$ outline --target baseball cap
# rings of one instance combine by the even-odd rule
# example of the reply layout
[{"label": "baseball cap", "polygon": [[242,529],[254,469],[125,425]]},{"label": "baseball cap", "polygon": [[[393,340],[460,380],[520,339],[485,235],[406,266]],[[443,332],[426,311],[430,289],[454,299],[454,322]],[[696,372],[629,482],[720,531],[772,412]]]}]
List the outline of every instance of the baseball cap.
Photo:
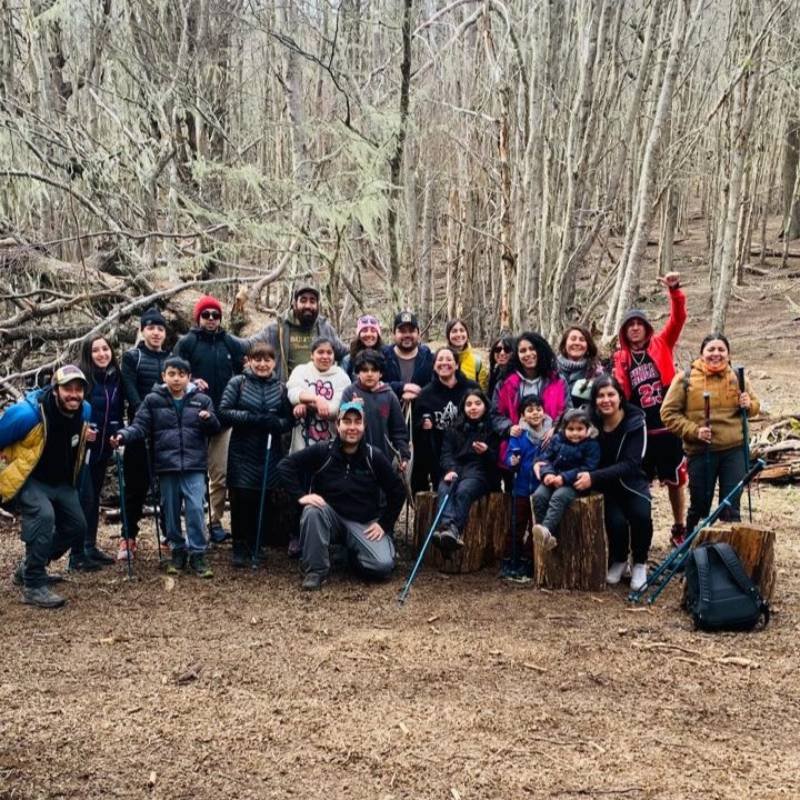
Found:
[{"label": "baseball cap", "polygon": [[315,295],[319,302],[320,297],[320,293],[318,289],[314,286],[310,285],[302,285],[295,290],[292,298],[296,301],[298,297],[304,293],[311,293]]},{"label": "baseball cap", "polygon": [[347,412],[356,412],[363,418],[365,414],[363,403],[358,401],[349,401],[341,404],[338,413],[338,419],[341,419]]},{"label": "baseball cap", "polygon": [[394,320],[393,330],[404,324],[410,324],[419,330],[419,323],[417,317],[413,312],[406,310],[397,313]]},{"label": "baseball cap", "polygon": [[68,364],[57,369],[53,375],[51,382],[53,386],[62,386],[76,380],[82,381],[85,386],[89,386],[83,371],[76,365]]}]

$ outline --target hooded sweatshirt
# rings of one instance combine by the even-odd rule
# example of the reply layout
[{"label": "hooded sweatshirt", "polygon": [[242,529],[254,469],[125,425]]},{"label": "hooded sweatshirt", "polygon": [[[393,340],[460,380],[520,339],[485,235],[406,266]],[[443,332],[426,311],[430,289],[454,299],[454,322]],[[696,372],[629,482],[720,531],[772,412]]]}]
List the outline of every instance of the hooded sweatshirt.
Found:
[{"label": "hooded sweatshirt", "polygon": [[345,388],[341,399],[342,403],[357,400],[363,403],[365,412],[365,441],[384,453],[391,462],[397,451],[403,460],[410,459],[409,437],[399,400],[389,385],[381,382],[375,389],[364,388],[358,379],[356,382]]},{"label": "hooded sweatshirt", "polygon": [[620,424],[613,431],[604,431],[601,420],[597,420],[598,434],[597,441],[600,447],[600,459],[599,466],[590,472],[592,488],[604,492],[629,492],[650,499],[649,483],[643,470],[642,463],[647,443],[647,435],[644,413],[636,407],[629,406]]}]

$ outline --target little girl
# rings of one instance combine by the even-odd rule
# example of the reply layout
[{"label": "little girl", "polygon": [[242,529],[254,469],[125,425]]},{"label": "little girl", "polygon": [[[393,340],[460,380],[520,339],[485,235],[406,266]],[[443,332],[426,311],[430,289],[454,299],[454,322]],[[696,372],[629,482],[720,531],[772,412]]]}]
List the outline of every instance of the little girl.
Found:
[{"label": "little girl", "polygon": [[450,498],[441,517],[439,525],[433,536],[434,543],[444,552],[451,552],[464,546],[463,534],[473,502],[491,490],[499,444],[499,439],[490,422],[488,398],[480,389],[468,389],[459,406],[459,413],[453,426],[445,431],[440,461],[443,478],[438,488],[439,504],[449,491]]}]

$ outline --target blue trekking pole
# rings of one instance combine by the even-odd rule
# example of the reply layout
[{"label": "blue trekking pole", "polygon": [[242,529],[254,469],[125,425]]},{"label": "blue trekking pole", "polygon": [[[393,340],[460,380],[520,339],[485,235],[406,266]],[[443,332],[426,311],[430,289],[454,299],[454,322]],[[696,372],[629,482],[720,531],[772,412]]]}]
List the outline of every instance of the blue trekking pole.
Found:
[{"label": "blue trekking pole", "polygon": [[[745,408],[741,408],[742,427],[743,439],[743,451],[745,462],[745,470],[750,471],[749,428],[748,410]],[[735,370],[737,377],[740,394],[745,391],[745,375],[743,366],[738,366]],[[751,489],[748,482],[747,489],[748,505],[749,521],[752,522],[752,508]]]},{"label": "blue trekking pole", "polygon": [[457,481],[455,478],[451,484],[449,490],[445,495],[442,500],[420,551],[415,564],[398,598],[399,605],[402,606],[407,598],[414,580],[420,567],[432,539],[433,534],[449,501]]},{"label": "blue trekking pole", "polygon": [[263,473],[260,497],[256,539],[254,551],[252,555],[252,569],[257,571],[259,564],[258,558],[261,545],[263,516],[265,501],[268,478],[270,452],[272,444],[272,433],[270,432],[267,438],[265,461]]},{"label": "blue trekking pole", "polygon": [[129,580],[133,578],[132,571],[132,559],[129,536],[129,530],[127,512],[125,501],[125,487],[123,461],[121,450],[118,446],[114,453],[118,481],[120,500],[120,506],[122,525],[123,537],[129,545],[126,547],[127,559],[127,576]]}]

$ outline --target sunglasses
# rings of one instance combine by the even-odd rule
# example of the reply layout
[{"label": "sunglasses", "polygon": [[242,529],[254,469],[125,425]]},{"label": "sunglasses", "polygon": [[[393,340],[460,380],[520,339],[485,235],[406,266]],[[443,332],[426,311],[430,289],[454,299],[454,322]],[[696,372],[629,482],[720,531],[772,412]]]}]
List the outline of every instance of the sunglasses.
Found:
[{"label": "sunglasses", "polygon": [[508,353],[512,353],[512,348],[505,345],[497,345],[493,348],[492,352],[496,354],[503,352]]},{"label": "sunglasses", "polygon": [[217,311],[207,310],[201,312],[200,317],[205,320],[221,319],[221,313]]}]

